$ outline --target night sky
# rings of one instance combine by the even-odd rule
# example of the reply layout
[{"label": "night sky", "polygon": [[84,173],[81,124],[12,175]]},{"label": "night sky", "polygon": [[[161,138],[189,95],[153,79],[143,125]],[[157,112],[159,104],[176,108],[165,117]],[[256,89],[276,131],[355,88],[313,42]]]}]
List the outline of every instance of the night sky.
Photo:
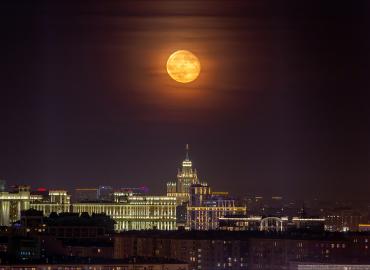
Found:
[{"label": "night sky", "polygon": [[[278,1],[248,0],[239,2],[231,1],[46,1],[2,2],[0,12],[1,73],[0,78],[1,99],[0,114],[0,177],[11,185],[20,183],[57,188],[91,187],[103,184],[119,187],[148,186],[153,194],[165,194],[165,181],[174,180],[179,166],[185,155],[185,144],[190,143],[190,155],[201,179],[207,181],[216,190],[227,190],[236,195],[280,195],[293,198],[368,198],[370,183],[370,1]],[[200,59],[202,67],[200,78],[189,84],[178,84],[167,75],[165,67],[168,56],[178,49],[190,50]]]}]

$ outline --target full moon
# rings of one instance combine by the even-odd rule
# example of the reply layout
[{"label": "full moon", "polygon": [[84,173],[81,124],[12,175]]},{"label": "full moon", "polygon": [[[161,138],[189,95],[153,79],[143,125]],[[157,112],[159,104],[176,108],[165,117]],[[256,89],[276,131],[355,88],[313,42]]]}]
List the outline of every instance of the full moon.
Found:
[{"label": "full moon", "polygon": [[178,82],[183,83],[188,83],[194,81],[199,75],[201,67],[199,59],[195,55],[189,51],[185,50],[178,50],[170,55],[167,61],[167,71],[171,78]]}]

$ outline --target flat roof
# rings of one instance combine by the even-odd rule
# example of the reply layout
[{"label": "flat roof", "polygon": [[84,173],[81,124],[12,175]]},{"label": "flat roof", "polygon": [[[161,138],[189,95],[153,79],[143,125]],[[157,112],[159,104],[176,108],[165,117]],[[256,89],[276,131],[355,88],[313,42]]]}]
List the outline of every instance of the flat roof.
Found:
[{"label": "flat roof", "polygon": [[6,263],[1,265],[2,267],[11,266],[13,267],[17,265],[23,266],[23,267],[27,265],[31,266],[40,265],[86,265],[86,264],[91,265],[109,265],[132,264],[188,264],[188,263],[175,259],[167,258],[145,257],[131,257],[122,259],[98,258],[76,257],[56,257],[58,258],[53,257],[48,259],[48,261],[45,259],[40,260],[24,261],[19,261],[12,263]]}]

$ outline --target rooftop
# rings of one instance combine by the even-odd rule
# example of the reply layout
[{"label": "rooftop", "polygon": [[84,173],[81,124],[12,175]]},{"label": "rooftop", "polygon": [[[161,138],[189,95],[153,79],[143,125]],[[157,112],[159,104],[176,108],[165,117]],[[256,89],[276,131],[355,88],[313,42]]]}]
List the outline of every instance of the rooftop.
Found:
[{"label": "rooftop", "polygon": [[[188,263],[174,259],[166,258],[144,257],[131,257],[123,259],[117,259],[97,258],[75,257],[55,257],[51,258],[38,260],[26,261],[23,262],[21,261],[14,264],[7,264],[10,266],[20,265],[24,266],[29,265],[29,266],[36,265],[86,265],[84,264],[93,265],[109,265],[132,264],[186,264]],[[5,264],[1,266],[6,266]]]},{"label": "rooftop", "polygon": [[172,239],[203,240],[246,240],[259,238],[270,239],[285,239],[318,240],[343,240],[357,236],[366,236],[370,237],[370,232],[347,232],[343,233],[339,232],[328,232],[324,231],[316,232],[301,230],[282,232],[271,232],[249,231],[221,231],[217,230],[211,231],[187,231],[183,230],[173,231],[166,231],[149,230],[145,231],[130,231],[118,233],[115,236],[129,237],[156,238]]}]

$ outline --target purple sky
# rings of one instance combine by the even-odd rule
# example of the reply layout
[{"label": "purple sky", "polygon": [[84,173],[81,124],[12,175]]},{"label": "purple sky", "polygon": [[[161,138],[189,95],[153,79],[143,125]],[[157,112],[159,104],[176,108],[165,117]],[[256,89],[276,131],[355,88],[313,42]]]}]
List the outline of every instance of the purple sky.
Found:
[{"label": "purple sky", "polygon": [[[207,181],[217,190],[228,190],[234,194],[277,195],[293,197],[367,198],[370,185],[370,110],[369,106],[370,66],[370,16],[368,0],[334,4],[323,1],[255,1],[156,1],[156,5],[149,1],[80,1],[45,1],[5,3],[0,11],[2,59],[0,121],[0,176],[10,184],[22,183],[58,188],[90,187],[105,183],[118,187],[147,185],[155,193],[165,193],[165,181],[173,180],[184,156],[185,143],[190,143],[192,159],[201,179]],[[188,49],[199,57],[202,67],[199,79],[188,85],[176,83],[166,74],[165,65],[168,56],[177,49]]]}]

